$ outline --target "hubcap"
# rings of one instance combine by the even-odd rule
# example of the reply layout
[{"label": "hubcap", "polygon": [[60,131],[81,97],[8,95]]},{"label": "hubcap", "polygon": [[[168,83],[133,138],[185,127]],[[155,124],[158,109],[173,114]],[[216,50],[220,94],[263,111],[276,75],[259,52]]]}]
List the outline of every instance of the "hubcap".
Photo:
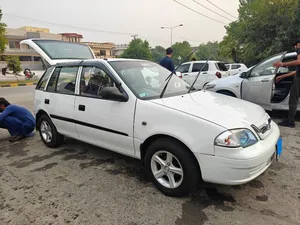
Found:
[{"label": "hubcap", "polygon": [[48,143],[52,141],[52,132],[50,124],[46,121],[42,121],[42,122],[40,126],[41,135],[44,140],[44,141]]},{"label": "hubcap", "polygon": [[184,176],[182,167],[179,161],[174,155],[169,152],[165,151],[158,151],[152,156],[151,163],[151,169],[154,176],[157,181],[164,187],[174,189],[180,186],[183,180],[183,176]]}]

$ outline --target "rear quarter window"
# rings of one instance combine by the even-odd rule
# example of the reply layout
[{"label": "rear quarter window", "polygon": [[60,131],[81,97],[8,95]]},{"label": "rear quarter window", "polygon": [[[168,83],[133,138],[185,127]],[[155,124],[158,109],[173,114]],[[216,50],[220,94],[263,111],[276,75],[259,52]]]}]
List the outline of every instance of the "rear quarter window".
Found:
[{"label": "rear quarter window", "polygon": [[48,80],[53,71],[54,68],[53,67],[49,67],[44,73],[38,83],[36,89],[39,90],[44,90]]},{"label": "rear quarter window", "polygon": [[225,65],[226,64],[220,62],[215,64],[217,69],[221,71],[228,71],[228,70]]}]

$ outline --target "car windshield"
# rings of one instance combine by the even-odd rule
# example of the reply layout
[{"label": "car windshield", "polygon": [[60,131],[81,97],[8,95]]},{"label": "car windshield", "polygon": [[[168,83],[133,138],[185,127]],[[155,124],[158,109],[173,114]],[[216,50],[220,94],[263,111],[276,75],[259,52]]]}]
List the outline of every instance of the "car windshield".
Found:
[{"label": "car windshield", "polygon": [[[166,80],[171,72],[157,64],[152,62],[146,61],[111,61],[110,64],[122,79],[138,98],[143,99],[154,99],[159,98],[167,81]],[[174,73],[165,92],[164,96],[167,97],[179,95],[187,93],[190,87],[186,82],[181,79]]]}]

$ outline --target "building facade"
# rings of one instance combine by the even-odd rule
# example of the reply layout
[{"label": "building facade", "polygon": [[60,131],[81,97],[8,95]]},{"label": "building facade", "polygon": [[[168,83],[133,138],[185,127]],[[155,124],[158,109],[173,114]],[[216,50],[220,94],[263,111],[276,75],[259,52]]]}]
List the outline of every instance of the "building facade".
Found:
[{"label": "building facade", "polygon": [[128,48],[128,44],[118,44],[120,45],[116,45],[115,48],[112,49],[113,55],[116,57],[120,57],[123,52]]},{"label": "building facade", "polygon": [[87,45],[91,48],[94,53],[97,59],[98,58],[102,58],[100,59],[109,58],[114,58],[113,49],[117,46],[113,43],[107,42],[106,43],[90,42],[81,42]]}]

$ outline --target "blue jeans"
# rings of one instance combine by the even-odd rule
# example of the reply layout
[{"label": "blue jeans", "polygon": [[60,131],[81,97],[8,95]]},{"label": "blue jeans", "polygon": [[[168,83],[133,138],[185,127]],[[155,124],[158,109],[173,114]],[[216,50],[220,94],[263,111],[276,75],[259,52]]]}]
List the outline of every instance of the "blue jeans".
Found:
[{"label": "blue jeans", "polygon": [[8,116],[1,122],[0,123],[0,128],[7,129],[11,136],[22,135],[26,137],[30,136],[34,130],[35,128],[34,124],[24,122],[14,117]]}]

